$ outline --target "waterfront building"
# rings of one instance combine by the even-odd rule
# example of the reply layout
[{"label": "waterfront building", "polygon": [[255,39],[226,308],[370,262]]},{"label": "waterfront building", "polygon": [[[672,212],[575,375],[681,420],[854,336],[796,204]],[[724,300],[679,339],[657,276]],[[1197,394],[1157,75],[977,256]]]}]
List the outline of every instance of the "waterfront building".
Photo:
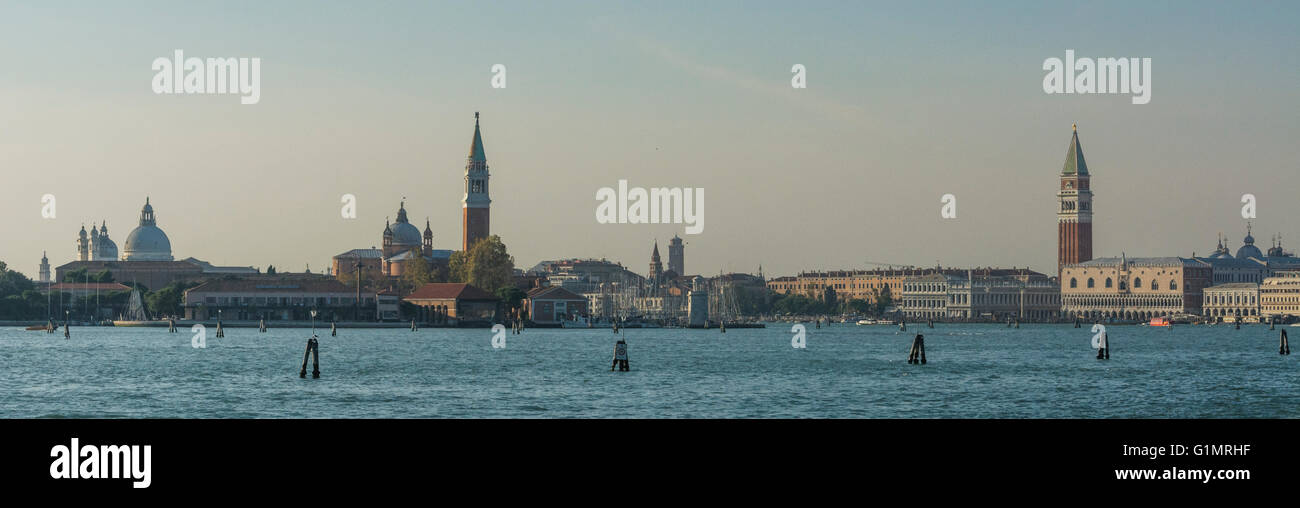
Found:
[{"label": "waterfront building", "polygon": [[1123,256],[1119,258],[1100,258],[1081,263],[1066,265],[1062,270],[1060,282],[1062,312],[1065,318],[1142,320],[1176,314],[1200,314],[1203,303],[1203,290],[1211,285],[1213,269],[1209,263],[1197,259],[1174,257],[1130,258]]},{"label": "waterfront building", "polygon": [[936,272],[925,275],[907,278],[904,282],[902,287],[900,308],[906,318],[912,320],[941,320],[948,317],[948,299],[949,287],[948,283],[951,276]]},{"label": "waterfront building", "polygon": [[490,177],[479,126],[479,115],[476,111],[474,132],[465,168],[465,193],[462,201],[463,209],[463,241],[462,250],[468,251],[477,241],[490,237],[489,221],[490,203],[488,184]]},{"label": "waterfront building", "polygon": [[1240,318],[1244,321],[1257,321],[1260,316],[1260,284],[1252,282],[1241,282],[1215,285],[1204,289],[1203,294],[1202,315],[1222,321],[1226,320],[1230,321]]},{"label": "waterfront building", "polygon": [[362,299],[358,302],[354,289],[330,277],[301,274],[284,274],[237,278],[221,278],[210,280],[185,291],[183,298],[184,314],[185,319],[207,320],[219,317],[229,320],[281,320],[310,321],[312,309],[318,312],[316,319],[322,323],[354,318],[359,308],[362,320],[373,320],[377,311],[375,293],[362,293]]},{"label": "waterfront building", "polygon": [[1092,259],[1092,220],[1093,214],[1090,175],[1078,137],[1076,124],[1067,151],[1066,159],[1060,177],[1060,186],[1057,193],[1058,201],[1058,276],[1066,265],[1085,262]]},{"label": "waterfront building", "polygon": [[1060,289],[1054,280],[1042,274],[1016,275],[996,275],[990,270],[966,270],[965,276],[941,273],[909,278],[904,284],[901,309],[905,316],[914,320],[996,320],[1019,319],[1033,321],[1049,321],[1058,318],[1060,310]]},{"label": "waterfront building", "polygon": [[553,325],[557,325],[564,321],[571,321],[580,316],[590,316],[588,299],[572,292],[559,287],[552,286],[533,289],[528,292],[524,303],[529,319],[535,323]]},{"label": "waterfront building", "polygon": [[497,322],[500,300],[482,289],[465,283],[427,283],[401,300],[416,307],[415,319],[420,322],[457,325],[461,324]]},{"label": "waterfront building", "polygon": [[1264,320],[1276,318],[1285,320],[1300,317],[1300,272],[1280,272],[1273,276],[1265,279],[1259,286],[1260,315]]},{"label": "waterfront building", "polygon": [[[908,278],[921,277],[936,273],[950,276],[963,277],[967,276],[967,269],[945,268],[920,268],[910,267],[898,269],[893,268],[870,270],[845,270],[814,272],[803,272],[793,277],[779,277],[764,281],[768,289],[778,294],[796,294],[819,300],[824,300],[828,289],[832,289],[838,301],[861,299],[873,304],[886,295],[895,303],[900,302]],[[1045,278],[1045,274],[1022,268],[974,268],[975,273],[993,277],[1010,277],[1023,282],[1038,278]]]}]

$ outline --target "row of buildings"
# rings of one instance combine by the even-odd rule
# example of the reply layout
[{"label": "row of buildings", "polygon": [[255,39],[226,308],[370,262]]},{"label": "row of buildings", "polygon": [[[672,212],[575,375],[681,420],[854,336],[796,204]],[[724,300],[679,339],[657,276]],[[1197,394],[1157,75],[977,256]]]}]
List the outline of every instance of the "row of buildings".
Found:
[{"label": "row of buildings", "polygon": [[887,297],[906,318],[918,319],[977,320],[1019,318],[1034,320],[1144,320],[1156,317],[1196,315],[1215,320],[1300,319],[1300,259],[1282,247],[1281,237],[1274,237],[1267,252],[1257,247],[1249,225],[1242,246],[1233,254],[1222,234],[1211,256],[1119,257],[1093,258],[1093,196],[1091,176],[1075,126],[1056,190],[1058,201],[1058,265],[1055,277],[1023,269],[953,269],[941,268],[811,272],[769,280],[767,286],[776,293],[805,295],[814,298],[862,299],[873,303]]}]

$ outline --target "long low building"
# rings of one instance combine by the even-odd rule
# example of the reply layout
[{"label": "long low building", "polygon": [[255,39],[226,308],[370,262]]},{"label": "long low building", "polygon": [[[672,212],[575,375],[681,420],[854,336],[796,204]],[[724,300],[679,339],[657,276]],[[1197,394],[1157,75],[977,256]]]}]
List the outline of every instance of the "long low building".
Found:
[{"label": "long low building", "polygon": [[992,271],[967,270],[964,277],[937,273],[905,279],[901,297],[901,310],[907,318],[915,320],[993,320],[1020,319],[1034,321],[1049,321],[1058,318],[1060,309],[1060,287],[1046,275],[1026,276],[992,275]]},{"label": "long low building", "polygon": [[1132,258],[1120,257],[1096,259],[1063,267],[1060,282],[1062,313],[1067,318],[1141,320],[1178,314],[1200,314],[1203,303],[1203,290],[1212,284],[1212,266],[1201,260],[1177,257]]},{"label": "long low building", "polygon": [[416,312],[415,319],[422,322],[438,324],[462,324],[478,322],[497,322],[501,306],[498,298],[480,288],[465,283],[427,283],[402,299],[402,302],[415,306]]},{"label": "long low building", "polygon": [[231,320],[310,320],[312,309],[317,311],[317,320],[326,321],[359,320],[374,320],[377,312],[376,295],[372,292],[362,292],[359,303],[354,289],[330,277],[291,276],[266,276],[251,278],[227,278],[210,280],[186,291],[183,300],[185,319],[206,320],[220,317]]}]

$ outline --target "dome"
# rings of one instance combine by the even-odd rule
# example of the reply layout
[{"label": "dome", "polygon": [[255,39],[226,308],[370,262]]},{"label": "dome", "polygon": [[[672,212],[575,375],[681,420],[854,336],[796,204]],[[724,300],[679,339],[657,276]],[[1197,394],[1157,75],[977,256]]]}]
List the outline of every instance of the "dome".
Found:
[{"label": "dome", "polygon": [[166,234],[156,226],[156,220],[152,208],[147,199],[141,213],[139,226],[130,232],[125,242],[122,259],[126,261],[173,261],[170,242]]},{"label": "dome", "polygon": [[393,245],[400,245],[419,246],[422,242],[422,236],[418,228],[406,222],[398,222],[393,224],[390,228],[393,234]]},{"label": "dome", "polygon": [[116,244],[105,235],[101,235],[97,240],[95,246],[97,256],[95,260],[118,260],[118,248]]},{"label": "dome", "polygon": [[400,204],[397,217],[397,221],[389,227],[392,237],[392,244],[395,246],[422,246],[422,235],[418,228],[410,224],[405,210],[404,201]]},{"label": "dome", "polygon": [[1244,245],[1237,250],[1236,257],[1239,259],[1258,258],[1263,259],[1264,257],[1263,253],[1258,247],[1254,246],[1254,239],[1251,233],[1250,227],[1248,223],[1248,232],[1244,240]]},{"label": "dome", "polygon": [[155,226],[140,226],[131,231],[126,240],[123,255],[123,260],[130,261],[172,261],[170,241],[165,233],[159,228]]},{"label": "dome", "polygon": [[1236,256],[1238,259],[1259,258],[1263,260],[1264,256],[1261,250],[1253,245],[1247,244],[1238,249]]}]

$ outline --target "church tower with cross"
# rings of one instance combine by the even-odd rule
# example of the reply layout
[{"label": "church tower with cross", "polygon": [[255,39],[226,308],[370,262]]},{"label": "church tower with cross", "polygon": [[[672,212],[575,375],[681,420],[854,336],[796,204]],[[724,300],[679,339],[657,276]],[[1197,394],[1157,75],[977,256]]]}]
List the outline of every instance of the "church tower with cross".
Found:
[{"label": "church tower with cross", "polygon": [[490,202],[488,185],[490,177],[479,126],[479,113],[476,111],[474,132],[465,169],[465,193],[463,199],[463,238],[462,249],[468,251],[476,242],[489,236],[489,222]]}]

